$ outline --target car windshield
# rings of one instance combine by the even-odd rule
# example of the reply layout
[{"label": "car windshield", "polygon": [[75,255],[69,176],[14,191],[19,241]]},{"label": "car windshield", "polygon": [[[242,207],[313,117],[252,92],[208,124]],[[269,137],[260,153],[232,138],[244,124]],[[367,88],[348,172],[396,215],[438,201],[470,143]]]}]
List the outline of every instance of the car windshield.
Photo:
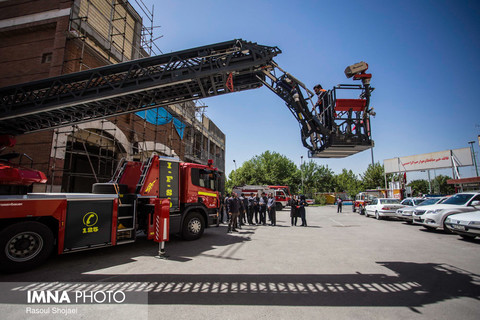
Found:
[{"label": "car windshield", "polygon": [[413,199],[414,205],[418,205],[424,202],[425,202],[426,199],[415,199],[414,201]]},{"label": "car windshield", "polygon": [[399,200],[397,199],[380,199],[380,203],[383,204],[398,204],[399,202]]},{"label": "car windshield", "polygon": [[442,202],[445,204],[459,205],[463,205],[465,204],[472,198],[473,194],[457,194]]},{"label": "car windshield", "polygon": [[440,200],[437,198],[431,198],[433,199],[428,199],[420,203],[418,206],[422,206],[435,204]]}]

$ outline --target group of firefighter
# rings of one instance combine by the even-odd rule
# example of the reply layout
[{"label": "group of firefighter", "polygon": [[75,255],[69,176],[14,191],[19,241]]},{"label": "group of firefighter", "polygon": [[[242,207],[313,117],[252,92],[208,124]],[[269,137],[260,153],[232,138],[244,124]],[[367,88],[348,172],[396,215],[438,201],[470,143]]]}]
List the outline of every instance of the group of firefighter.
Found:
[{"label": "group of firefighter", "polygon": [[[259,196],[253,192],[247,198],[242,192],[239,197],[234,191],[231,195],[227,194],[224,201],[224,204],[219,213],[218,221],[223,223],[223,213],[226,213],[228,220],[228,226],[227,233],[238,232],[238,229],[242,229],[242,225],[248,224],[251,225],[267,225],[267,214],[271,226],[276,226],[276,201],[272,192],[267,196],[264,192]],[[302,222],[301,226],[307,226],[305,211],[305,206],[308,205],[304,196],[291,198],[289,205],[291,208],[290,216],[292,226],[297,226],[297,218],[301,218]]]}]

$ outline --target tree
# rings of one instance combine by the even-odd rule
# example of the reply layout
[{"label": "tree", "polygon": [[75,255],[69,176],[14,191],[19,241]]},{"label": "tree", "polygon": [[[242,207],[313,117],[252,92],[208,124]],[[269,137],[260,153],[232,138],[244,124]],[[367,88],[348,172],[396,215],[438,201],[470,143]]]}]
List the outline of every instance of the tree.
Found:
[{"label": "tree", "polygon": [[385,184],[384,169],[383,165],[378,162],[374,164],[369,164],[369,165],[363,175],[361,175],[361,179],[365,189],[377,189],[378,187],[383,188],[385,188]]},{"label": "tree", "polygon": [[341,174],[337,175],[336,178],[336,182],[338,186],[336,191],[339,192],[345,192],[351,197],[353,197],[363,189],[363,186],[361,182],[353,172],[352,170],[343,169]]},{"label": "tree", "polygon": [[413,196],[418,196],[426,194],[430,193],[429,192],[428,181],[421,179],[419,180],[414,180],[410,182],[407,186],[411,187]]},{"label": "tree", "polygon": [[333,192],[337,187],[335,176],[334,172],[326,166],[321,165],[316,168],[318,169],[317,170],[315,176],[317,184],[316,185],[317,189],[316,192]]},{"label": "tree", "polygon": [[455,190],[453,185],[449,185],[447,184],[447,180],[451,179],[451,177],[443,175],[438,175],[433,179],[432,184],[432,188],[434,193],[437,194],[452,194],[456,191]]},{"label": "tree", "polygon": [[226,184],[227,189],[231,190],[232,186],[247,185],[298,185],[299,180],[298,177],[299,176],[297,166],[290,160],[284,156],[274,152],[267,151],[258,156],[255,156],[251,159],[243,163],[241,167],[230,173],[229,178]]}]

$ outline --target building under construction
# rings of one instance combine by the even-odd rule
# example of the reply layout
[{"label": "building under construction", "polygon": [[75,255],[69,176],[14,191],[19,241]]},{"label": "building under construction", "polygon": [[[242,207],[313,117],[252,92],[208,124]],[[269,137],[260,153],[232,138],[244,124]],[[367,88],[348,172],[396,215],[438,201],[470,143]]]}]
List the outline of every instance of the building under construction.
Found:
[{"label": "building under construction", "polygon": [[[141,1],[135,1],[138,11],[127,1],[117,0],[8,0],[0,2],[0,87],[22,83],[141,58],[160,53],[154,42],[153,10],[149,10]],[[208,159],[213,159],[216,166],[223,172],[225,167],[225,135],[205,114],[205,105],[192,101],[183,103],[153,108],[149,110],[80,124],[63,128],[18,136],[15,152],[26,155],[17,160],[24,165],[30,165],[48,175],[47,187],[41,185],[34,191],[71,192],[90,192],[92,183],[108,181],[114,172],[119,160],[125,157],[143,159],[154,152],[161,155],[177,157],[184,161],[206,164]]]}]

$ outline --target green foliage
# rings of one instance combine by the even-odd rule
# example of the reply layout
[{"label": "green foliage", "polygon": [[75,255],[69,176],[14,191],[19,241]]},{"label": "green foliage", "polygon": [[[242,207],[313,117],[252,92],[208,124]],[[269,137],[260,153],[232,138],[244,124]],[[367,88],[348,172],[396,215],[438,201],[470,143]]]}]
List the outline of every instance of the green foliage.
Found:
[{"label": "green foliage", "polygon": [[[352,170],[343,169],[341,173],[336,175],[328,166],[320,165],[314,160],[303,162],[299,169],[291,160],[275,152],[267,151],[258,156],[255,156],[251,159],[243,163],[241,167],[236,170],[231,172],[226,183],[226,191],[231,192],[233,186],[248,185],[288,185],[293,194],[302,194],[311,195],[321,192],[345,192],[352,198],[358,193],[367,189],[385,188],[384,166],[380,163],[370,164],[364,173],[357,177]],[[428,192],[428,184],[419,180],[410,183],[415,195]],[[446,185],[446,180],[440,176],[437,177],[437,193],[452,193],[453,187]],[[404,177],[400,174],[387,174],[387,181],[398,181]],[[321,199],[316,200],[317,203],[322,203]]]},{"label": "green foliage", "polygon": [[446,181],[452,178],[444,175],[437,175],[432,181],[432,192],[435,194],[452,194],[456,191],[455,190],[453,185],[448,185]]},{"label": "green foliage", "polygon": [[326,196],[324,195],[320,195],[316,194],[318,195],[314,195],[313,199],[315,200],[315,204],[324,205],[326,204],[327,200]]},{"label": "green foliage", "polygon": [[369,164],[369,165],[363,175],[361,175],[361,179],[365,189],[377,189],[378,187],[383,188],[385,188],[385,184],[384,169],[383,165],[378,162],[374,164]]},{"label": "green foliage", "polygon": [[301,165],[300,169],[301,179],[303,176],[303,194],[313,194],[317,192],[327,192],[335,189],[335,177],[333,172],[326,166],[320,165],[315,162],[311,160],[308,162],[306,162]]},{"label": "green foliage", "polygon": [[233,186],[248,185],[290,185],[288,186],[298,185],[298,170],[295,164],[286,157],[275,152],[266,151],[259,156],[256,156],[249,160],[243,163],[241,167],[230,173],[229,178],[226,184],[227,190],[231,190]]},{"label": "green foliage", "polygon": [[414,180],[410,182],[407,186],[411,187],[413,196],[418,196],[429,193],[428,182],[428,181],[421,179],[419,180]]},{"label": "green foliage", "polygon": [[345,192],[352,198],[358,193],[364,189],[362,182],[359,180],[352,170],[343,169],[341,174],[337,175],[336,178],[337,187],[336,192]]}]

